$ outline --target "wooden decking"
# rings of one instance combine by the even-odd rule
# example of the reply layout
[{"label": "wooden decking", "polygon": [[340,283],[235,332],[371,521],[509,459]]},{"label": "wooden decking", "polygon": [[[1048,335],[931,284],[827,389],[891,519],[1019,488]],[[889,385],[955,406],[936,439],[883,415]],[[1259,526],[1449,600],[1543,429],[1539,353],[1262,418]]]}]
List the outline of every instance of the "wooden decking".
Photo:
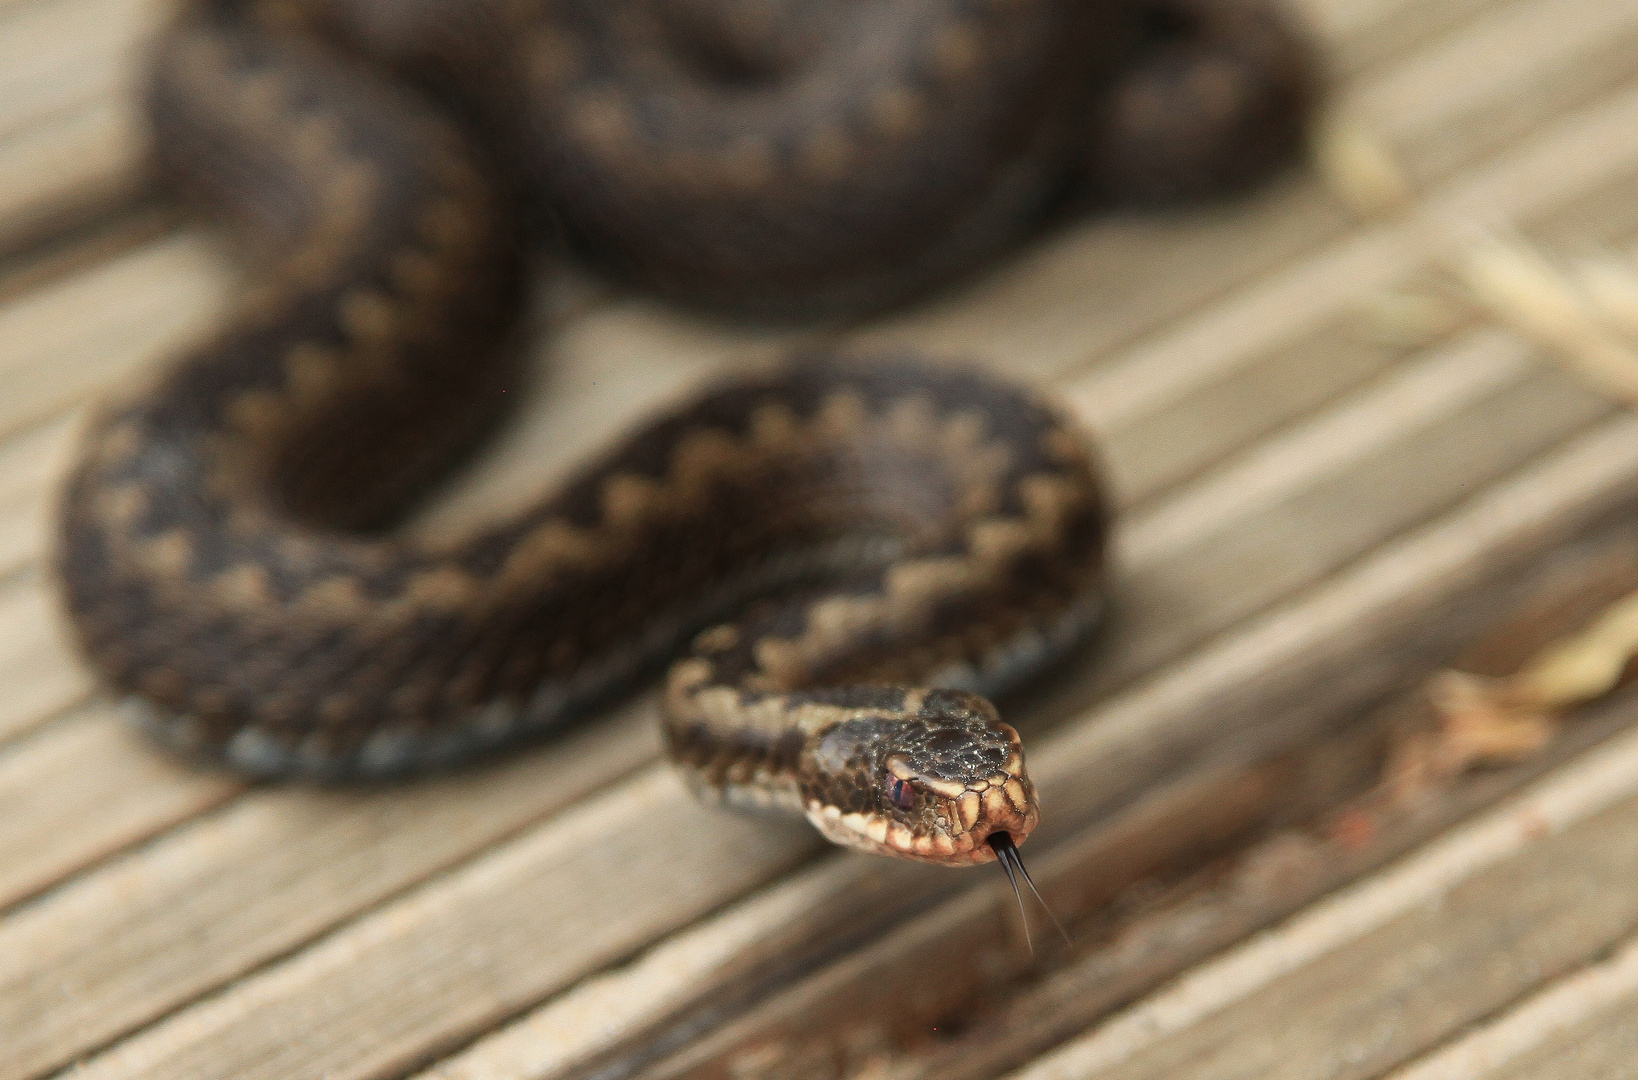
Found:
[{"label": "wooden decking", "polygon": [[[176,1078],[868,1078],[1521,1080],[1628,1076],[1638,1051],[1638,703],[1623,694],[1584,712],[1534,757],[1384,798],[1383,762],[1428,722],[1419,683],[1442,664],[1501,674],[1638,582],[1638,421],[1461,297],[1460,267],[1481,228],[1535,244],[1569,279],[1595,259],[1611,348],[1638,307],[1621,274],[1638,251],[1638,7],[1629,0],[1301,0],[1336,84],[1315,166],[1231,207],[1072,224],[957,291],[846,332],[972,356],[1056,388],[1102,438],[1121,509],[1117,620],[1100,645],[1008,713],[1027,736],[1047,815],[1029,850],[1038,882],[1078,939],[1029,957],[1000,875],[938,871],[823,850],[813,837],[699,809],[661,763],[647,697],[507,762],[424,783],[356,792],[245,784],[171,763],[124,728],[61,643],[44,561],[51,494],[88,401],[163,357],[220,311],[232,277],[208,236],[147,191],[130,88],[134,44],[164,16],[160,0],[0,0],[0,1077]],[[638,414],[700,376],[816,334],[724,327],[565,269],[541,287],[538,372],[521,415],[467,482],[414,525],[445,532],[518,504]]]}]

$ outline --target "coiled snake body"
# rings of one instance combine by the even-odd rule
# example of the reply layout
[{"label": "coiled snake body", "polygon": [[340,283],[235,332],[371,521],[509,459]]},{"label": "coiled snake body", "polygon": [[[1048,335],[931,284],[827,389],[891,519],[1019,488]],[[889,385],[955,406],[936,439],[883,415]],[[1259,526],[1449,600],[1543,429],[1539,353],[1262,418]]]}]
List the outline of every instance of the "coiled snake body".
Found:
[{"label": "coiled snake body", "polygon": [[[528,189],[608,264],[652,286],[705,303],[784,312],[895,298],[963,267],[1016,233],[1064,174],[1069,133],[1107,83],[1125,4],[1029,0],[548,1],[538,4],[334,3],[215,4],[190,13],[162,40],[151,99],[162,163],[236,219],[258,269],[237,312],[218,333],[94,424],[63,501],[57,565],[81,647],[146,726],[165,741],[261,776],[380,777],[449,764],[550,727],[616,691],[686,644],[665,685],[666,737],[672,756],[699,791],[730,803],[797,807],[837,843],[948,864],[985,860],[1029,832],[1038,814],[1017,737],[986,701],[1060,654],[1096,620],[1106,519],[1086,444],[1056,410],[992,376],[899,354],[810,353],[717,383],[644,427],[534,510],[445,546],[380,532],[495,416],[511,371],[507,346],[523,290],[514,205]],[[461,128],[416,91],[345,52],[363,48],[441,88],[471,122]],[[521,146],[515,168],[490,156],[500,143]],[[869,13],[869,34],[844,30]]]}]

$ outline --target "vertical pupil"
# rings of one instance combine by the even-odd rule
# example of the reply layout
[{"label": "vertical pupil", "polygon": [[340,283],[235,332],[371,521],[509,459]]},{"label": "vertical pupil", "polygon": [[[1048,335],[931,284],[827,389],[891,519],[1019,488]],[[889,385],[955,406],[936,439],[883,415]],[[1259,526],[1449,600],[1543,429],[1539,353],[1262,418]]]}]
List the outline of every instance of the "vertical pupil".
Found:
[{"label": "vertical pupil", "polygon": [[899,779],[895,779],[890,786],[888,794],[891,802],[900,809],[909,809],[913,803],[913,793],[908,783]]}]

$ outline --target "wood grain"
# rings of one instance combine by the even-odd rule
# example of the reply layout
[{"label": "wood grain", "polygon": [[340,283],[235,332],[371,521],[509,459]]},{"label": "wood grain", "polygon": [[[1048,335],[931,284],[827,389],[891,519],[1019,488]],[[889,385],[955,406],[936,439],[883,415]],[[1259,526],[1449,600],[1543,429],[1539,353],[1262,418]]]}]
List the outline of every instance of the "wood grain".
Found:
[{"label": "wood grain", "polygon": [[[856,329],[860,339],[958,350],[1069,388],[1085,419],[1105,434],[1123,507],[1121,625],[1096,668],[1083,664],[1022,711],[1056,821],[1037,839],[1052,883],[1092,872],[1123,821],[1137,855],[1184,858],[1194,835],[1162,827],[1204,792],[1243,801],[1217,825],[1232,832],[1268,807],[1267,789],[1206,780],[1230,756],[1267,754],[1309,738],[1323,710],[1377,691],[1400,670],[1387,658],[1361,672],[1331,667],[1350,655],[1394,656],[1417,618],[1633,495],[1637,431],[1508,338],[1466,326],[1422,351],[1383,345],[1363,311],[1383,291],[1423,288],[1438,260],[1439,228],[1492,214],[1552,240],[1620,241],[1638,231],[1638,101],[1630,10],[1610,1],[1302,0],[1356,84],[1341,98],[1432,191],[1422,217],[1356,228],[1311,177],[1294,176],[1242,204],[1153,219],[1076,223],[939,301]],[[841,971],[891,984],[892,962],[925,959],[945,927],[980,925],[1002,949],[1017,947],[994,887],[833,855],[701,812],[659,771],[643,703],[505,766],[385,793],[251,790],[175,767],[133,743],[100,705],[81,705],[85,677],[54,640],[30,632],[49,608],[36,563],[50,482],[84,399],[142,370],[221,309],[228,276],[208,242],[184,232],[9,295],[0,308],[0,478],[0,731],[0,901],[39,897],[0,919],[0,987],[0,1076],[40,1076],[88,1055],[93,1076],[402,1076],[525,1013],[526,1017],[438,1068],[446,1076],[566,1076],[598,1062],[646,1063],[697,1029],[743,1007],[748,986],[768,1000],[699,1060],[727,1062],[802,1001],[833,1009]],[[138,143],[120,96],[120,56],[161,8],[137,0],[0,2],[0,83],[13,90],[0,126],[0,246],[40,240],[136,195]],[[521,415],[468,486],[433,504],[415,527],[438,536],[509,509],[578,453],[704,372],[804,338],[707,324],[568,274],[564,295]],[[1618,918],[1583,937],[1552,933],[1550,907],[1522,908],[1516,937],[1457,941],[1460,925],[1411,926],[1406,941],[1543,943],[1542,978],[1590,956],[1587,941],[1619,939]],[[1407,1061],[1453,1030],[1458,1009],[1370,1062]],[[1542,865],[1622,870],[1570,845],[1542,854]],[[1588,1007],[1588,1045],[1618,1046],[1613,1016]],[[837,936],[862,920],[889,937],[858,951]],[[1384,1016],[1388,980],[1351,1015]],[[59,85],[74,64],[101,65],[77,88]],[[1501,999],[1454,995],[1467,1016]],[[1223,720],[1240,718],[1236,742],[1217,737]]]},{"label": "wood grain", "polygon": [[1638,1005],[1638,941],[1628,939],[1611,956],[1572,973],[1433,1054],[1391,1074],[1390,1080],[1546,1080],[1550,1077],[1619,1077],[1638,1053],[1638,1027],[1631,1022]]},{"label": "wood grain", "polygon": [[88,271],[29,293],[0,309],[0,376],[9,391],[0,402],[0,437],[22,431],[55,417],[86,398],[144,370],[202,329],[221,311],[228,283],[220,255],[197,234],[183,233],[119,257]]},{"label": "wood grain", "polygon": [[6,691],[0,698],[0,745],[84,700],[92,690],[89,674],[79,665],[66,660],[67,648],[62,638],[53,597],[34,580],[23,580],[0,588],[0,684]]},{"label": "wood grain", "polygon": [[1629,86],[1567,117],[1483,168],[1469,171],[1430,196],[1415,219],[1367,227],[1172,324],[1166,333],[1119,354],[1063,388],[1097,431],[1131,430],[1128,457],[1112,451],[1112,466],[1124,483],[1155,491],[1188,476],[1191,467],[1177,459],[1177,441],[1143,434],[1165,430],[1165,420],[1187,425],[1191,416],[1233,397],[1238,425],[1213,429],[1200,426],[1197,438],[1243,444],[1278,427],[1290,415],[1321,404],[1391,365],[1404,351],[1385,344],[1366,313],[1369,300],[1396,289],[1423,288],[1441,253],[1457,244],[1462,233],[1449,231],[1477,222],[1507,221],[1526,231],[1535,228],[1551,233],[1553,210],[1591,197],[1606,218],[1625,223],[1638,145],[1631,133],[1638,122],[1638,86]]},{"label": "wood grain", "polygon": [[1464,25],[1462,30],[1414,54],[1390,74],[1342,95],[1334,109],[1354,122],[1362,124],[1394,154],[1418,190],[1494,153],[1560,115],[1610,93],[1638,73],[1638,12],[1620,0],[1540,0],[1536,2],[1495,4]]},{"label": "wood grain", "polygon": [[[0,971],[0,1029],[8,1033],[0,1076],[30,1076],[62,1065],[64,1048],[89,1049],[322,934],[328,929],[584,798],[592,797],[655,754],[652,705],[647,701],[496,769],[470,772],[410,788],[367,791],[311,792],[292,787],[258,790],[146,850],[61,889],[50,899],[0,923],[0,954],[15,958]],[[549,873],[600,875],[603,867],[550,866]],[[483,950],[515,940],[510,933],[480,943]],[[538,914],[549,921],[566,916],[547,910]]]},{"label": "wood grain", "polygon": [[0,119],[0,257],[50,240],[54,234],[114,210],[144,191],[144,134],[134,99],[143,43],[177,5],[168,0],[33,0],[0,8],[0,99],[8,104]]},{"label": "wood grain", "polygon": [[[764,883],[811,853],[819,841],[808,831],[780,830],[763,822],[714,814],[689,798],[672,771],[658,766],[600,796],[588,798],[557,820],[487,852],[461,871],[429,884],[270,970],[230,995],[189,1010],[160,1026],[169,1038],[136,1040],[81,1068],[86,1077],[218,1075],[252,1078],[302,1075],[375,1076],[402,1070],[584,974],[629,953],[636,944],[688,924],[732,896]],[[656,850],[690,853],[703,837],[725,857],[655,863]],[[320,1006],[325,1038],[290,1041],[283,1032],[312,1027]]]},{"label": "wood grain", "polygon": [[1626,734],[1509,803],[1431,844],[1414,858],[1311,908],[1303,916],[1198,969],[1170,988],[1015,1074],[1015,1080],[1063,1080],[1098,1077],[1364,1077],[1378,1073],[1514,999],[1542,979],[1590,961],[1638,925],[1638,894],[1622,886],[1638,866],[1638,737]]},{"label": "wood grain", "polygon": [[0,835],[0,909],[30,896],[142,839],[224,802],[243,786],[235,779],[187,768],[151,751],[128,726],[101,709],[70,717],[8,748],[0,758],[0,818],[8,823]]},{"label": "wood grain", "polygon": [[[245,1004],[237,1011],[214,1013],[200,1020],[193,1010],[186,1010],[174,1020],[163,1023],[147,1036],[142,1036],[109,1058],[103,1067],[115,1072],[135,1067],[132,1062],[164,1062],[153,1067],[160,1070],[181,1067],[180,1062],[201,1064],[211,1055],[211,1048],[237,1040],[243,1028],[260,1029],[286,1015],[286,1010],[305,1010],[315,994],[324,1001],[359,1001],[362,1011],[354,1017],[359,1024],[375,1023],[371,995],[383,984],[421,976],[390,967],[394,963],[417,963],[414,952],[394,953],[384,947],[376,967],[355,967],[338,964],[324,964],[300,970],[308,972],[307,978],[322,980],[345,978],[353,989],[342,990],[330,985],[322,989],[293,975],[276,976],[272,971],[243,985],[261,985],[261,978],[271,979],[283,989],[266,991],[269,996],[254,1007]],[[451,1012],[447,1023],[429,1023],[419,1026],[415,1038],[421,1040],[412,1048],[395,1044],[394,1053],[408,1054],[412,1057],[435,1052],[438,1046],[475,1032],[504,1014],[505,1009],[515,1008],[514,999],[508,998],[504,1007],[491,1002],[491,1012],[478,1016],[458,1010]],[[541,878],[542,882],[550,881],[553,887],[569,890],[553,901],[550,893],[537,896],[536,902],[543,907],[575,902],[596,904],[596,892],[588,893],[590,886],[577,882],[566,882],[557,878]],[[559,971],[535,970],[529,993],[546,994],[555,986],[567,985],[576,975],[592,968],[571,967]],[[619,910],[638,928],[624,948],[634,948],[651,939],[642,935],[654,932],[656,914],[639,915],[626,905],[613,909],[604,903],[599,905],[605,910]],[[173,993],[179,998],[198,992],[194,984],[184,983],[167,985],[160,979],[143,1007],[149,1010],[162,1010]],[[1223,524],[1211,508],[1222,505],[1224,496],[1218,495],[1207,499],[1202,513],[1194,518],[1208,538],[1220,537]],[[693,838],[692,861],[704,873],[715,874],[724,854],[715,847],[699,848],[699,838]],[[1267,483],[1253,470],[1248,485],[1263,492],[1260,507],[1255,499],[1251,504],[1254,509],[1265,509],[1269,503]],[[662,852],[651,847],[644,856],[632,855],[646,859],[652,865],[666,865]],[[1561,388],[1567,395],[1565,401],[1582,400],[1597,408],[1602,408],[1561,383]],[[376,920],[394,921],[389,910],[368,917],[359,926],[374,925]],[[265,953],[278,952],[276,930],[271,939],[256,946]],[[261,1067],[241,1058],[228,1057],[232,1069]],[[625,330],[613,337],[629,347],[633,339],[629,323]],[[1409,430],[1427,423],[1427,412],[1419,419],[1413,409],[1408,417],[1411,422]],[[295,1067],[288,1055],[297,1053],[293,1048],[281,1048],[283,1067]],[[73,1042],[53,1048],[55,1054],[73,1053]],[[454,933],[454,930],[439,930],[419,925],[414,932]],[[688,805],[679,794],[675,810],[684,813]],[[332,1047],[315,1045],[315,1052],[322,1055],[330,1054]],[[1437,379],[1430,379],[1427,385],[1431,391],[1444,386]],[[581,955],[568,960],[585,964],[596,962]],[[655,806],[648,802],[638,802],[644,812],[655,811]],[[735,894],[726,891],[717,897],[717,904],[729,899]],[[1471,384],[1475,389],[1489,385],[1481,378]],[[813,934],[812,926],[787,928]],[[679,849],[674,845],[665,849],[665,854],[675,855]],[[515,993],[527,998],[525,991],[514,986]],[[120,1014],[115,1009],[107,1014],[117,1020]],[[1558,376],[1545,375],[1538,378],[1550,381]],[[332,1064],[327,1057],[322,1060],[325,1068]],[[1209,733],[1201,732],[1198,738],[1209,739]],[[1378,406],[1374,415],[1383,415],[1384,411]],[[1542,412],[1544,418],[1551,415],[1551,409]],[[663,923],[675,929],[682,924]],[[163,844],[151,850],[167,850]],[[1418,455],[1407,454],[1407,460],[1415,459]],[[91,1009],[87,1015],[97,1015],[97,1010]],[[1474,399],[1482,402],[1484,395],[1480,394]],[[376,1059],[365,1059],[366,1066]],[[1199,702],[1192,702],[1191,708],[1197,707]],[[1370,514],[1361,514],[1368,521]]]},{"label": "wood grain", "polygon": [[[1133,807],[1037,858],[1036,873],[1048,902],[1062,919],[1090,912],[1077,928],[1073,960],[1054,945],[1040,971],[1029,971],[1017,945],[1004,899],[1001,919],[976,889],[769,1002],[668,1065],[667,1074],[775,1076],[792,1060],[827,1060],[892,1080],[978,1080],[1014,1069],[1167,979],[1388,861],[1631,724],[1631,695],[1579,716],[1564,735],[1530,761],[1429,786],[1412,807],[1386,802],[1375,789],[1388,746],[1431,721],[1416,673],[1443,664],[1478,672],[1507,672],[1559,635],[1575,630],[1638,582],[1631,515],[1569,545],[1554,545],[1461,600],[1432,605],[1414,646],[1390,641],[1411,689],[1367,710],[1347,708],[1316,742],[1270,760],[1232,760],[1203,772],[1195,786],[1204,802],[1194,811],[1183,801],[1170,828],[1134,828],[1166,801],[1166,790],[1142,796]],[[1011,938],[1014,979],[997,978],[1007,964],[952,965],[949,941],[989,941]],[[1248,810],[1274,819],[1245,838],[1226,833]],[[1478,639],[1453,652],[1475,606],[1488,612]],[[1127,891],[1133,872],[1146,860],[1158,875]],[[1154,864],[1169,849],[1185,856],[1178,864]]]}]

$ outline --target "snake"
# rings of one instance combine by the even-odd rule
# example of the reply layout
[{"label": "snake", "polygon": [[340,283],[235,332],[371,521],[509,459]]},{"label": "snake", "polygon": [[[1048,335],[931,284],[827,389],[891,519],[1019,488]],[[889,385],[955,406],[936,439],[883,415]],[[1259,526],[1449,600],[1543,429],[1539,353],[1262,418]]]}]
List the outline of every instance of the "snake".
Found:
[{"label": "snake", "polygon": [[[159,38],[147,99],[160,171],[228,219],[250,272],[229,317],[178,357],[105,405],[89,425],[59,502],[54,567],[75,641],[123,710],[166,747],[261,779],[374,780],[454,767],[555,730],[663,670],[660,716],[667,755],[697,795],[732,808],[795,812],[840,846],[951,866],[999,860],[1011,876],[1040,811],[1018,734],[991,703],[1068,655],[1102,620],[1110,510],[1094,447],[1064,408],[988,369],[902,349],[824,345],[728,372],[652,416],[528,509],[453,540],[424,539],[397,527],[426,490],[469,455],[501,418],[517,377],[532,220],[636,285],[709,308],[804,317],[910,296],[992,254],[1032,224],[1070,175],[1090,176],[1086,140],[1110,150],[1101,185],[1142,187],[1158,199],[1239,180],[1249,169],[1194,147],[1144,161],[1154,128],[1198,127],[1193,141],[1281,145],[1270,111],[1291,95],[1276,34],[1242,33],[1204,59],[1175,42],[1135,71],[1119,58],[1148,32],[1130,3],[1051,0],[486,0],[197,3]],[[1233,99],[1214,124],[1166,106]]]}]

